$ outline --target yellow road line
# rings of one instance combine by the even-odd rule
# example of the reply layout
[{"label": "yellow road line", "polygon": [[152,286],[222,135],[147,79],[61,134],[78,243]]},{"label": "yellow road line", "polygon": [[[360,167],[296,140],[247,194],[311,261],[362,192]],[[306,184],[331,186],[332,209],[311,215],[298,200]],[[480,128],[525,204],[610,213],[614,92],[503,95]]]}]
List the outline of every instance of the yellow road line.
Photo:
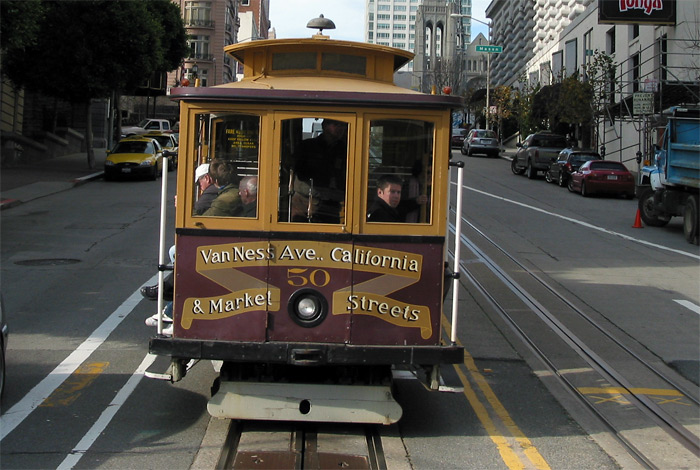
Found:
[{"label": "yellow road line", "polygon": [[644,395],[667,396],[685,396],[677,390],[671,389],[634,388],[629,389],[621,387],[580,387],[576,390],[583,394],[625,394]]},{"label": "yellow road line", "polygon": [[93,363],[87,363],[78,368],[69,378],[48,397],[44,401],[40,406],[44,407],[67,406],[74,402],[80,395],[82,390],[91,384],[108,366],[110,362],[95,362]]},{"label": "yellow road line", "polygon": [[[490,386],[478,369],[472,357],[465,348],[464,364],[472,379],[479,387],[496,415],[518,444],[525,455],[538,470],[550,470],[549,465],[529,439],[523,433],[515,423]],[[456,364],[455,368],[465,388],[465,395],[492,440],[497,446],[504,461],[510,469],[524,469],[524,465],[505,439],[500,434],[493,423],[485,406],[481,403],[471,387],[467,378]],[[451,329],[450,324],[443,313],[442,319],[448,333]],[[458,345],[464,346],[457,340]]]}]

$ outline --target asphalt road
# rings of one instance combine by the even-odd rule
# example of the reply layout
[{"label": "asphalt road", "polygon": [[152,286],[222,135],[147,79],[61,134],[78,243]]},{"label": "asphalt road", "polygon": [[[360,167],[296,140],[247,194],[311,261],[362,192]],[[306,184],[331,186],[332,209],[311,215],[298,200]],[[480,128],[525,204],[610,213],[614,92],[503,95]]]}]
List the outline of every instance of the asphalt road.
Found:
[{"label": "asphalt road", "polygon": [[[100,180],[2,211],[2,290],[11,327],[6,394],[3,398],[0,455],[4,468],[190,468],[209,421],[205,406],[215,372],[209,363],[199,363],[182,382],[174,384],[146,379],[141,375],[151,330],[142,321],[155,312],[155,303],[140,299],[139,286],[153,282],[157,253],[160,180],[110,183]],[[507,160],[463,157],[454,152],[455,157],[466,160],[465,214],[469,221],[580,302],[603,314],[635,340],[691,376],[697,370],[699,315],[677,301],[700,305],[697,247],[686,244],[678,222],[664,229],[632,229],[636,201],[601,198],[585,199],[556,186],[511,175]],[[513,340],[488,318],[473,292],[463,285],[458,336],[474,361],[475,369],[461,368],[466,391],[449,394],[429,393],[414,381],[399,381],[396,389],[405,414],[397,426],[386,430],[402,439],[406,459],[414,469],[453,468],[546,468],[607,468],[617,468],[624,456],[609,456],[557,402],[523,358]],[[150,369],[161,370],[166,365],[157,361]],[[170,197],[175,176],[169,174]]]}]

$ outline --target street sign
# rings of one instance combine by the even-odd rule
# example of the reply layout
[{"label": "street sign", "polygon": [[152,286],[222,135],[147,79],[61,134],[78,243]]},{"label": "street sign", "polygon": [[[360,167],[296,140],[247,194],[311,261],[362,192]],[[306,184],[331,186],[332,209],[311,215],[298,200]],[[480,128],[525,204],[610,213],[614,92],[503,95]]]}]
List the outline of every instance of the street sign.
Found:
[{"label": "street sign", "polygon": [[498,53],[502,53],[503,49],[503,47],[502,46],[492,45],[477,45],[475,48],[476,52]]},{"label": "street sign", "polygon": [[633,115],[653,114],[653,101],[654,93],[649,93],[637,92],[633,94]]}]

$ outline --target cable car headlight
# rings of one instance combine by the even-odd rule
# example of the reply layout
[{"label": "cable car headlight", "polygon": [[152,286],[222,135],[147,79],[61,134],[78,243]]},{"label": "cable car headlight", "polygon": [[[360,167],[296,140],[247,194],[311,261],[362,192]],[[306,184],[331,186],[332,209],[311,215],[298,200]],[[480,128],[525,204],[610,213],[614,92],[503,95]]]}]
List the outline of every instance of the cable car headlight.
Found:
[{"label": "cable car headlight", "polygon": [[307,328],[314,327],[323,322],[327,314],[328,308],[328,304],[324,296],[317,291],[312,289],[301,289],[293,294],[290,298],[288,306],[288,312],[293,321],[299,325]]}]

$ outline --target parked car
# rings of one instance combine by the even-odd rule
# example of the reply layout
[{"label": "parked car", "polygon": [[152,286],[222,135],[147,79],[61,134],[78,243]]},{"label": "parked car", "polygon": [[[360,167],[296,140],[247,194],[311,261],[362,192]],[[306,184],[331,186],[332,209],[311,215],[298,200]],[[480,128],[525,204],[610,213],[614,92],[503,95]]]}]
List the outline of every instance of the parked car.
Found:
[{"label": "parked car", "polygon": [[176,136],[180,134],[155,132],[149,132],[143,136],[155,139],[160,143],[163,150],[163,156],[168,158],[168,171],[171,171],[177,167],[178,149],[179,144]]},{"label": "parked car", "polygon": [[171,132],[170,122],[166,119],[150,119],[144,119],[135,126],[123,126],[121,130],[121,137],[123,138],[135,135],[142,135],[148,132],[156,131],[161,132]]},{"label": "parked car", "polygon": [[592,160],[600,160],[601,158],[599,154],[593,150],[577,149],[568,148],[561,151],[557,159],[550,167],[545,174],[545,178],[547,182],[552,183],[557,182],[559,186],[563,187],[567,185],[570,175],[577,170],[584,162]]},{"label": "parked car", "polygon": [[511,169],[514,174],[521,175],[525,173],[529,179],[534,179],[539,171],[547,171],[552,163],[556,160],[560,152],[569,146],[565,137],[546,131],[542,131],[530,135],[521,143],[516,144],[518,149],[511,163]]},{"label": "parked car", "polygon": [[453,128],[452,130],[451,143],[451,147],[455,148],[461,148],[467,133],[467,129],[459,128]]},{"label": "parked car", "polygon": [[460,152],[464,155],[471,156],[475,154],[483,154],[488,156],[497,157],[500,151],[500,147],[498,141],[498,137],[494,131],[483,129],[471,129],[465,138]]},{"label": "parked car", "polygon": [[584,163],[581,166],[576,172],[572,173],[568,183],[568,189],[572,192],[580,192],[582,196],[586,197],[596,193],[606,193],[612,195],[619,195],[629,198],[633,198],[635,194],[635,185],[634,178],[623,163],[603,160],[592,160]]},{"label": "parked car", "polygon": [[112,180],[119,176],[147,176],[154,181],[162,170],[163,158],[163,151],[161,146],[158,141],[152,138],[144,136],[135,136],[129,138],[123,139],[115,146],[113,150],[109,151],[105,162],[104,175],[105,180]]}]

